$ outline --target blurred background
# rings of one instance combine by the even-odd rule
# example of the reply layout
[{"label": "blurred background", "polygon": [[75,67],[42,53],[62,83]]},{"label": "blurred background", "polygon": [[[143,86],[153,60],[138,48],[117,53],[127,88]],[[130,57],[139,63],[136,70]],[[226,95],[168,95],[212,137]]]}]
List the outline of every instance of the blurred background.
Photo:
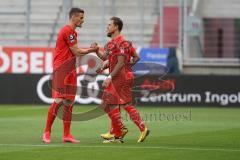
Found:
[{"label": "blurred background", "polygon": [[[158,63],[168,68],[168,76],[175,76],[173,79],[176,91],[180,87],[185,88],[189,88],[188,93],[197,92],[201,92],[206,101],[206,91],[211,90],[208,86],[212,86],[212,90],[217,89],[218,99],[213,99],[214,103],[221,100],[221,94],[234,94],[233,100],[233,104],[239,105],[240,101],[239,88],[240,64],[240,13],[239,15],[240,4],[240,0],[131,0],[50,0],[10,0],[6,1],[0,1],[0,71],[2,79],[1,86],[5,91],[1,96],[1,103],[11,103],[16,87],[10,92],[8,87],[6,87],[6,83],[12,88],[13,84],[7,79],[11,76],[18,76],[13,79],[19,78],[26,81],[26,77],[33,76],[35,83],[29,80],[26,84],[32,84],[34,91],[39,77],[51,73],[52,69],[51,61],[57,36],[59,30],[68,20],[68,13],[71,7],[78,7],[85,10],[85,22],[82,28],[78,29],[80,47],[88,47],[94,40],[103,46],[108,40],[105,32],[108,21],[112,16],[119,16],[124,22],[124,27],[122,32],[128,40],[132,41],[136,46],[141,57],[141,62],[153,62]],[[40,102],[32,99],[31,103]],[[28,103],[27,100],[21,103]],[[17,81],[13,83],[17,86]],[[188,87],[192,83],[192,87]]]}]

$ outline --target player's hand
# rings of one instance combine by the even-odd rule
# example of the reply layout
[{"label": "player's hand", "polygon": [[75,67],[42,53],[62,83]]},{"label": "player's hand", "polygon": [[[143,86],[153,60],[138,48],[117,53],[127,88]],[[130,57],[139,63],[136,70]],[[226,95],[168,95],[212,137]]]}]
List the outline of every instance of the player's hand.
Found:
[{"label": "player's hand", "polygon": [[90,48],[94,48],[98,46],[99,45],[95,42],[93,42],[90,47]]},{"label": "player's hand", "polygon": [[98,44],[95,42],[91,44],[90,48],[97,49],[99,48]]},{"label": "player's hand", "polygon": [[97,43],[95,42],[93,42],[90,47],[90,48],[94,49],[94,52],[98,53],[99,49],[99,47]]},{"label": "player's hand", "polygon": [[104,81],[102,85],[104,87],[108,87],[110,83],[112,78],[111,78],[110,74]]}]

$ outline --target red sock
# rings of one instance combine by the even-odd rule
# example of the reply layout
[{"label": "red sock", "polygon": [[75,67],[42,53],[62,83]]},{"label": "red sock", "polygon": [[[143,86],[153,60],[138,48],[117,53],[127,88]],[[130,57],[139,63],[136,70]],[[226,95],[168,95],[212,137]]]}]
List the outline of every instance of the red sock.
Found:
[{"label": "red sock", "polygon": [[107,112],[110,119],[111,119],[112,129],[112,133],[113,133],[115,137],[121,137],[122,135],[121,129],[122,125],[120,111],[119,107],[117,107],[111,110],[108,111],[110,112]]},{"label": "red sock", "polygon": [[145,127],[145,125],[141,118],[139,113],[135,108],[134,106],[128,106],[124,108],[129,115],[131,119],[137,126],[140,130],[140,131],[144,131]]},{"label": "red sock", "polygon": [[51,106],[49,108],[47,118],[45,130],[45,132],[51,132],[51,128],[54,121],[56,117],[57,112],[60,106],[61,105],[55,102],[53,102]]},{"label": "red sock", "polygon": [[[112,134],[114,134],[113,126],[111,122],[110,130],[109,133]],[[121,129],[125,127],[124,126],[122,122],[123,121],[118,122],[120,123]]]},{"label": "red sock", "polygon": [[63,133],[64,137],[68,136],[70,133],[71,120],[72,116],[72,110],[73,106],[64,106],[63,109],[63,126],[64,128]]},{"label": "red sock", "polygon": [[[114,134],[113,125],[111,122],[110,131],[109,132],[110,134]],[[123,124],[122,121],[119,121],[119,125],[121,126],[121,130],[124,126]],[[119,110],[121,114],[120,107],[119,109]]]},{"label": "red sock", "polygon": [[113,124],[111,123],[110,129],[109,133],[112,134],[114,134],[113,129]]}]

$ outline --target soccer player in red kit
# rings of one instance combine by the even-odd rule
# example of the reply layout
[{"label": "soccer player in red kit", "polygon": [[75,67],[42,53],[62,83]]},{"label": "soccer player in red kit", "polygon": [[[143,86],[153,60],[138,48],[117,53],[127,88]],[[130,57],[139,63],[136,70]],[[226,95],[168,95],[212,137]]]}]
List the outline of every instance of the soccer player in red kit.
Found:
[{"label": "soccer player in red kit", "polygon": [[132,102],[132,95],[131,91],[133,86],[134,80],[134,76],[131,67],[140,59],[134,48],[131,46],[128,52],[121,48],[121,43],[126,42],[123,35],[121,35],[121,31],[123,26],[123,23],[121,19],[117,17],[112,17],[108,25],[107,29],[107,33],[108,37],[111,37],[111,41],[108,42],[105,48],[109,48],[103,53],[98,50],[97,54],[100,58],[107,61],[101,70],[108,68],[110,73],[103,83],[103,87],[105,88],[102,98],[103,102],[102,103],[108,115],[111,120],[111,128],[110,133],[100,135],[105,139],[108,139],[103,143],[111,143],[118,142],[123,143],[123,136],[127,133],[127,129],[122,127],[124,126],[121,120],[120,107],[123,107],[129,115],[131,119],[137,126],[140,130],[141,133],[138,142],[143,142],[148,135],[150,131],[146,128],[144,123],[141,118],[139,113],[133,105]]},{"label": "soccer player in red kit", "polygon": [[69,23],[60,29],[56,44],[53,61],[53,77],[52,81],[53,85],[52,90],[52,96],[54,99],[54,101],[50,107],[48,112],[45,130],[42,139],[42,141],[46,143],[50,143],[51,128],[56,116],[58,110],[61,105],[63,106],[63,111],[62,115],[63,121],[63,133],[62,142],[78,143],[79,141],[77,140],[71,135],[70,130],[72,111],[74,101],[76,93],[76,88],[77,76],[75,68],[76,56],[82,56],[92,52],[96,52],[98,48],[94,47],[87,49],[82,49],[78,47],[77,36],[77,32],[74,30],[78,27],[81,27],[84,21],[84,10],[77,8],[72,8],[69,13]]}]

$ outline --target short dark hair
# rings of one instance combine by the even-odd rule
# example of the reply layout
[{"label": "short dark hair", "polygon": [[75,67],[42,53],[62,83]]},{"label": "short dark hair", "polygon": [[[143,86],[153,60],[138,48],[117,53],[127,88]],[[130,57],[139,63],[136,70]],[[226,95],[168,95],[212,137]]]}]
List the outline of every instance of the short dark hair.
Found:
[{"label": "short dark hair", "polygon": [[79,8],[71,8],[71,10],[69,12],[69,18],[70,18],[74,15],[78,13],[84,13],[84,10]]},{"label": "short dark hair", "polygon": [[109,20],[112,20],[114,25],[118,26],[119,31],[121,32],[121,31],[123,27],[123,21],[118,17],[113,17]]}]

